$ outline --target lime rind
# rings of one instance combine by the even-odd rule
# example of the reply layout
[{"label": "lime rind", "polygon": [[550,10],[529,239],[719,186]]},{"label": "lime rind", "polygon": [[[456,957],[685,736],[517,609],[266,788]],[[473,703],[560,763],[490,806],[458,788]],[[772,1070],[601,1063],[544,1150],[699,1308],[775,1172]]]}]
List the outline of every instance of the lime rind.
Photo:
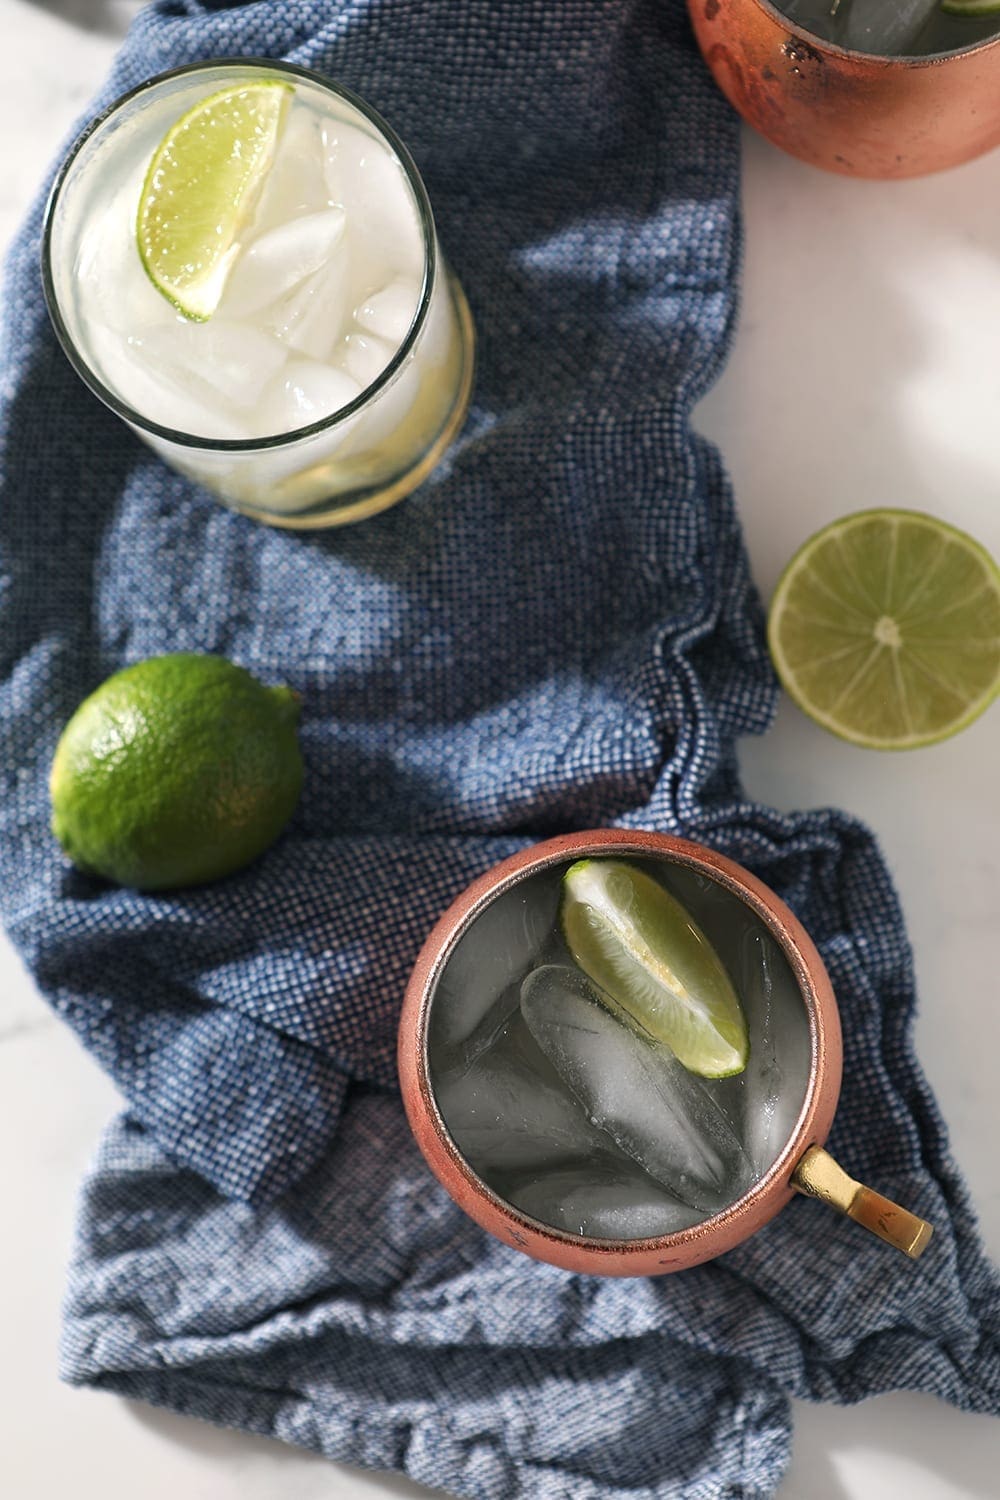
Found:
[{"label": "lime rind", "polygon": [[668,1046],[686,1068],[702,1077],[721,1078],[743,1071],[749,1055],[748,1029],[738,996],[718,955],[685,908],[649,875],[624,861],[584,859],[571,866],[564,876],[561,912],[562,931],[573,960],[594,983],[598,993],[611,997],[649,1037]]},{"label": "lime rind", "polygon": [[[833,522],[809,538],[786,564],[773,594],[768,619],[768,646],[782,686],[799,708],[816,723],[850,744],[884,751],[914,749],[949,739],[975,721],[1000,695],[1000,634],[970,635],[961,613],[982,600],[984,617],[991,600],[1000,611],[1000,569],[986,548],[965,532],[933,516],[913,510],[881,508],[858,512]],[[836,541],[839,550],[860,540],[860,528],[869,524],[893,526],[896,548],[901,528],[907,529],[911,541],[926,531],[928,550],[912,596],[907,599],[897,563],[895,581],[886,574],[887,595],[901,633],[905,632],[906,651],[880,653],[872,643],[873,617],[883,606],[841,577],[832,591],[822,572],[810,571],[809,620],[829,648],[827,653],[795,655],[782,633],[789,615],[798,611],[790,596],[818,555]],[[824,671],[847,661],[853,651],[858,656],[858,677],[851,692],[873,699],[882,692],[881,712],[888,718],[894,696],[903,709],[909,700],[912,712],[930,697],[952,700],[956,708],[926,729],[914,725],[876,734],[817,703],[817,684],[822,683]],[[948,548],[953,567],[966,563],[964,572],[972,591],[955,598],[956,583],[946,578],[943,602],[935,597],[934,570]],[[960,657],[985,680],[972,694],[961,692],[954,665]]]},{"label": "lime rind", "polygon": [[939,7],[943,13],[958,17],[973,18],[1000,14],[1000,0],[942,0]]},{"label": "lime rind", "polygon": [[[274,157],[293,87],[281,79],[266,79],[232,86],[203,98],[176,120],[160,141],[147,168],[136,212],[135,240],[143,269],[156,290],[190,322],[206,322],[217,309],[239,250],[238,233],[250,219]],[[180,255],[181,266],[167,269],[160,262],[165,249],[176,252],[176,245],[164,247],[163,203],[165,196],[178,193],[188,199],[189,221],[183,232],[190,243],[198,239],[194,202],[200,199],[203,210],[205,179],[198,176],[207,163],[209,184],[215,181],[198,255]],[[211,122],[217,130],[219,117],[236,106],[243,108],[253,128],[249,141],[230,132],[230,146],[237,142],[239,148],[226,159],[206,160],[213,146],[201,150],[198,163],[200,141],[181,148],[181,166],[170,156],[201,122]]]}]

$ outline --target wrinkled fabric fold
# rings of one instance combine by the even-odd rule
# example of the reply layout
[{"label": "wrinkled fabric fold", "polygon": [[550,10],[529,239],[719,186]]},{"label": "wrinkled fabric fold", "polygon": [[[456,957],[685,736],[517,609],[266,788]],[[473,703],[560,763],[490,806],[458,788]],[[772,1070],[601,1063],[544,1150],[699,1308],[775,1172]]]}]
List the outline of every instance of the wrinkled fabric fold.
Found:
[{"label": "wrinkled fabric fold", "polygon": [[[159,0],[138,17],[95,109],[154,73],[202,57],[263,54],[317,69],[369,98],[409,144],[427,184],[444,250],[468,293],[479,335],[479,368],[469,421],[444,462],[415,495],[376,519],[329,534],[270,531],[228,512],[164,466],[78,382],[47,324],[38,281],[39,203],[11,252],[4,317],[5,378],[0,395],[0,845],[3,919],[45,995],[123,1091],[128,1112],[110,1128],[84,1187],[65,1315],[64,1376],[487,1500],[708,1500],[772,1495],[789,1458],[789,1395],[850,1402],[895,1387],[930,1391],[972,1411],[1000,1411],[1000,1287],[912,1047],[913,973],[897,899],[872,835],[836,810],[783,816],[745,800],[734,745],[768,727],[776,696],[738,520],[718,454],[690,429],[690,409],[720,370],[735,317],[740,234],[737,126],[699,60],[678,0],[352,0],[215,4]],[[934,1222],[932,1246],[915,1266],[805,1199],[716,1264],[629,1284],[575,1276],[531,1262],[483,1235],[437,1187],[409,1137],[394,1081],[395,1029],[407,974],[434,919],[475,875],[540,836],[607,824],[658,829],[704,841],[753,869],[794,908],[829,965],[845,1023],[845,1085],[831,1146],[851,1172]],[[175,649],[219,652],[302,695],[303,799],[285,836],[254,866],[218,885],[150,897],[111,889],[70,869],[47,831],[46,771],[61,727],[82,697],[115,668]]]}]

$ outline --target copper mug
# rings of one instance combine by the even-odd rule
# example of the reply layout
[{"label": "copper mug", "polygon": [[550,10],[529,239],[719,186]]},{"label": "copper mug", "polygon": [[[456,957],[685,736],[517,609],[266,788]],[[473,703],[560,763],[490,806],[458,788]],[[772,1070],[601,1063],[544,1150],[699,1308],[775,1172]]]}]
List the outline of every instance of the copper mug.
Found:
[{"label": "copper mug", "polygon": [[697,42],[718,85],[745,120],[776,145],[807,162],[846,175],[888,179],[915,176],[951,167],[1000,145],[1000,35],[951,53],[912,57],[888,57],[849,51],[824,41],[791,20],[767,0],[687,0]]},{"label": "copper mug", "polygon": [[[405,995],[399,1030],[398,1061],[403,1100],[412,1131],[432,1171],[459,1206],[484,1229],[532,1257],[575,1272],[618,1276],[663,1274],[691,1267],[733,1249],[781,1211],[798,1191],[825,1200],[910,1257],[919,1256],[931,1236],[931,1225],[849,1177],[823,1148],[834,1117],[841,1084],[842,1048],[839,1014],[829,976],[812,940],[786,905],[760,880],[731,860],[701,845],[660,833],[598,829],[553,838],[534,845],[495,866],[468,887],[437,922],[418,957]],[[689,1228],[652,1240],[601,1240],[549,1227],[506,1202],[475,1171],[451,1137],[434,1096],[428,1045],[429,1026],[439,981],[457,944],[491,903],[531,876],[583,857],[663,859],[707,878],[740,900],[776,943],[790,967],[808,1022],[810,1058],[804,1100],[791,1133],[770,1167],[733,1204]]]}]

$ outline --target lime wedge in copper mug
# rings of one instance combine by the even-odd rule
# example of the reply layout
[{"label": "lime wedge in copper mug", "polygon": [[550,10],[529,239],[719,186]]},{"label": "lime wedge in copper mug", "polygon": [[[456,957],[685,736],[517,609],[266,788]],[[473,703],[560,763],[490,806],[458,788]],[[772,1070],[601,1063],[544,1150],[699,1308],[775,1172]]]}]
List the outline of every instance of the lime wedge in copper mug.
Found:
[{"label": "lime wedge in copper mug", "polygon": [[624,861],[582,860],[571,866],[564,877],[561,922],[568,948],[578,966],[652,1037],[667,1044],[685,1067],[706,1078],[720,1078],[741,1072],[747,1063],[748,1039],[745,1016],[732,983],[718,955],[687,909],[644,871]]}]

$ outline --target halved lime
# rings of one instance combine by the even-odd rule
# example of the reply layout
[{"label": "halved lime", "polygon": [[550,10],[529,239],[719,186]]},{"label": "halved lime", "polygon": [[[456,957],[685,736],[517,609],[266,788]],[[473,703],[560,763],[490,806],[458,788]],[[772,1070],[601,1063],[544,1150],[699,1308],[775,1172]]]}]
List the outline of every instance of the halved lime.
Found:
[{"label": "halved lime", "polygon": [[631,864],[619,860],[589,859],[573,863],[563,878],[561,917],[563,934],[575,962],[603,992],[624,1009],[651,1037],[666,1044],[687,1069],[704,1077],[716,1078],[738,1073],[746,1066],[749,1050],[746,1022],[738,997],[718,955],[686,909],[652,877]]},{"label": "halved lime", "polygon": [[273,160],[292,86],[277,79],[237,85],[201,100],[172,125],[153,154],[145,179],[137,213],[136,230],[138,253],[153,284],[185,316],[195,321],[207,320],[218,306],[232,264],[239,251],[238,234],[252,213],[260,189]]},{"label": "halved lime", "polygon": [[855,744],[880,749],[908,749],[938,741],[958,732],[986,708],[1000,689],[1000,571],[986,550],[966,534],[927,514],[889,509],[860,512],[831,524],[809,539],[786,566],[769,608],[768,640],[776,671],[790,696],[816,722]]}]

